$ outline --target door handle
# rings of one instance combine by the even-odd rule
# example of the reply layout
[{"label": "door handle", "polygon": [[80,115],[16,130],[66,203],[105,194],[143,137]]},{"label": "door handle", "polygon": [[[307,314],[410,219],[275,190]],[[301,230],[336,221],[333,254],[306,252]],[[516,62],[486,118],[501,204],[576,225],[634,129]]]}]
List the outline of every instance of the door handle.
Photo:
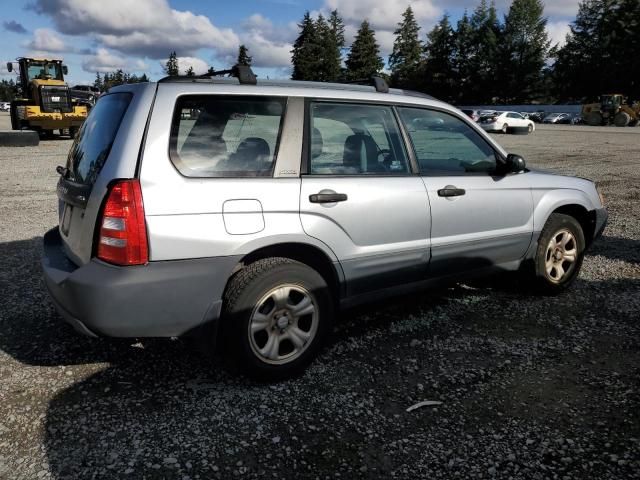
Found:
[{"label": "door handle", "polygon": [[452,197],[465,195],[466,191],[463,189],[458,188],[454,186],[449,185],[437,191],[437,192],[440,197]]},{"label": "door handle", "polygon": [[316,194],[309,195],[309,201],[312,203],[332,203],[346,201],[348,198],[346,194],[336,193],[318,193]]}]

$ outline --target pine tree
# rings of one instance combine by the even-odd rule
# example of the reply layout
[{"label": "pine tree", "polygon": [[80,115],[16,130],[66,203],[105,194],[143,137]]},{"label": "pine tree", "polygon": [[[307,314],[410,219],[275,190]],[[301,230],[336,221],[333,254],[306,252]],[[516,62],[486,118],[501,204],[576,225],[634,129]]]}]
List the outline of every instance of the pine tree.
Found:
[{"label": "pine tree", "polygon": [[360,26],[350,50],[346,62],[346,77],[350,80],[357,80],[369,78],[375,75],[383,69],[384,65],[383,59],[380,55],[379,48],[375,38],[375,32],[371,29],[368,21],[364,20]]},{"label": "pine tree", "polygon": [[474,45],[474,32],[466,9],[463,16],[458,22],[454,37],[454,49],[452,61],[452,67],[454,71],[455,92],[452,91],[448,97],[452,99],[458,104],[464,104],[470,101],[471,97],[471,87],[476,79],[476,73],[473,65],[475,52]]},{"label": "pine tree", "polygon": [[455,80],[453,63],[455,48],[455,36],[449,20],[449,16],[445,14],[428,35],[425,50],[425,58],[422,70],[422,84],[424,89],[430,94],[438,98],[450,100],[453,95],[453,88],[455,84]]},{"label": "pine tree", "polygon": [[252,57],[248,55],[248,48],[243,44],[239,45],[239,50],[236,65],[250,66],[252,61]]},{"label": "pine tree", "polygon": [[499,92],[500,85],[495,82],[496,67],[499,62],[498,50],[501,34],[501,27],[499,23],[494,2],[488,7],[486,0],[481,0],[480,4],[474,11],[470,20],[474,38],[473,44],[472,63],[473,79],[470,85],[468,86],[472,103],[493,103],[495,97]]},{"label": "pine tree", "polygon": [[342,71],[342,51],[345,46],[345,39],[344,35],[345,27],[337,9],[331,12],[328,20],[329,36],[329,41],[326,45],[326,57],[328,77],[330,81],[336,81],[341,77]]},{"label": "pine tree", "polygon": [[415,86],[416,80],[416,72],[420,63],[422,46],[418,36],[420,28],[416,21],[410,5],[403,14],[403,20],[399,23],[397,28],[394,33],[396,37],[394,43],[392,52],[389,58],[389,66],[391,70],[391,77],[394,85],[404,88],[411,88]]},{"label": "pine tree", "polygon": [[189,77],[193,77],[195,76],[195,72],[194,71],[193,66],[190,65],[186,72],[186,76]]},{"label": "pine tree", "polygon": [[512,103],[521,103],[528,102],[542,94],[543,80],[543,69],[547,59],[550,46],[546,29],[547,19],[543,17],[544,6],[541,0],[514,0],[505,19],[504,30],[500,45],[500,67],[499,76],[504,92],[504,101]]},{"label": "pine tree", "polygon": [[139,79],[140,84],[141,83],[144,83],[149,82],[149,79],[145,72]]},{"label": "pine tree", "polygon": [[95,78],[93,86],[99,90],[99,91],[103,91],[104,90],[103,81],[101,77],[99,72],[96,72],[96,78]]},{"label": "pine tree", "polygon": [[316,24],[311,17],[308,11],[304,15],[302,22],[298,25],[300,29],[300,33],[293,45],[292,56],[292,62],[293,66],[292,75],[292,80],[313,80],[316,76],[316,71],[319,54],[319,45]]},{"label": "pine tree", "polygon": [[166,63],[164,70],[168,76],[175,76],[179,75],[179,68],[176,51],[172,51]]},{"label": "pine tree", "polygon": [[557,51],[555,63],[553,67],[553,77],[556,93],[562,99],[583,99],[587,101],[595,101],[601,94],[622,92],[632,99],[640,99],[640,64],[635,60],[640,50],[640,37],[638,33],[640,26],[640,6],[636,0],[585,0],[580,4],[577,16],[573,23],[565,45]]}]

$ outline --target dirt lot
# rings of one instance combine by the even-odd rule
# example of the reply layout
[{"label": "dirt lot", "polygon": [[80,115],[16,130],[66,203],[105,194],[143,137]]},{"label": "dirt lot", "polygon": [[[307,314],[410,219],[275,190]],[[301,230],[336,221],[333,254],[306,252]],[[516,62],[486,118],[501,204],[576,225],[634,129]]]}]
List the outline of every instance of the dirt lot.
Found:
[{"label": "dirt lot", "polygon": [[[0,149],[0,479],[69,478],[203,479],[208,478],[442,478],[603,479],[640,478],[640,129],[544,126],[531,136],[497,136],[503,146],[526,157],[529,165],[595,179],[602,185],[610,215],[609,228],[586,258],[581,277],[571,292],[554,298],[531,297],[514,286],[500,287],[494,283],[459,285],[344,313],[325,351],[302,378],[274,385],[260,385],[227,373],[207,363],[180,341],[160,340],[137,342],[83,338],[59,320],[41,283],[39,263],[41,236],[56,223],[55,166],[64,162],[69,140],[43,141],[38,148]],[[406,408],[421,400],[440,400],[443,405],[406,412]],[[0,129],[9,119],[0,114]]]}]

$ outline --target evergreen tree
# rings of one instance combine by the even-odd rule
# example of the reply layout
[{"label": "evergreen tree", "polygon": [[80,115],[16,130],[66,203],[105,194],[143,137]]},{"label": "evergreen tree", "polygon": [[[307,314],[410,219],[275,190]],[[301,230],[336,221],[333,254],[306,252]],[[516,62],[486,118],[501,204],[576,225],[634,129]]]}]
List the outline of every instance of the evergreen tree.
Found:
[{"label": "evergreen tree", "polygon": [[179,68],[176,51],[172,51],[166,63],[164,70],[168,76],[175,76],[179,75]]},{"label": "evergreen tree", "polygon": [[248,55],[248,48],[243,44],[239,45],[239,50],[236,65],[250,66],[252,61],[252,57]]},{"label": "evergreen tree", "polygon": [[293,66],[292,75],[292,80],[313,80],[316,76],[316,71],[320,50],[319,45],[316,24],[311,17],[308,11],[304,15],[302,22],[298,25],[300,29],[299,35],[293,44],[292,57],[292,62]]},{"label": "evergreen tree", "polygon": [[416,82],[416,71],[420,63],[422,46],[419,37],[419,28],[410,5],[403,14],[403,20],[399,23],[397,28],[394,33],[396,37],[394,43],[392,52],[389,58],[389,66],[391,70],[391,76],[393,84],[402,88],[411,88],[415,86]]},{"label": "evergreen tree", "polygon": [[589,101],[595,100],[603,93],[623,93],[635,100],[640,99],[640,63],[636,60],[640,47],[640,5],[637,0],[585,0],[580,4],[578,13],[564,46],[557,51],[555,63],[553,67],[553,78],[556,94],[563,99],[583,99]]},{"label": "evergreen tree", "polygon": [[149,79],[145,72],[143,73],[141,77],[139,79],[139,83],[144,83],[149,82]]},{"label": "evergreen tree", "polygon": [[329,35],[329,42],[326,43],[326,57],[328,77],[330,81],[336,81],[341,77],[342,71],[342,51],[345,46],[344,32],[345,28],[344,23],[337,10],[333,10],[330,14],[328,21]]},{"label": "evergreen tree", "polygon": [[521,103],[528,102],[542,94],[543,80],[543,71],[548,55],[550,45],[546,29],[547,20],[543,15],[544,7],[541,0],[514,0],[505,18],[504,29],[500,45],[500,63],[499,78],[504,94],[504,101],[512,103]]},{"label": "evergreen tree", "polygon": [[190,65],[186,72],[186,76],[189,77],[193,77],[195,76],[195,72],[194,71],[193,66]]},{"label": "evergreen tree", "polygon": [[471,59],[473,79],[468,87],[472,103],[493,103],[495,97],[499,92],[500,85],[495,82],[497,65],[499,61],[498,50],[501,34],[501,30],[494,2],[488,7],[486,0],[481,0],[480,4],[474,11],[470,20],[474,38]]},{"label": "evergreen tree", "polygon": [[449,100],[454,96],[453,91],[455,84],[454,66],[455,40],[455,35],[449,20],[449,16],[446,13],[427,36],[427,42],[425,48],[425,57],[422,69],[422,80],[421,84],[428,93],[438,98]]},{"label": "evergreen tree", "polygon": [[384,66],[384,62],[382,58],[379,54],[379,47],[376,41],[374,31],[371,29],[368,21],[364,20],[359,29],[352,45],[346,61],[346,77],[350,80],[356,80],[369,78],[375,75],[382,70]]},{"label": "evergreen tree", "polygon": [[93,86],[102,92],[104,89],[103,82],[99,72],[96,72],[96,78],[95,78]]},{"label": "evergreen tree", "polygon": [[315,24],[315,29],[317,40],[317,47],[318,47],[316,60],[315,73],[311,79],[318,81],[330,81],[336,79],[331,77],[340,73],[335,71],[334,44],[332,38],[331,30],[329,25],[322,14],[319,14]]},{"label": "evergreen tree", "polygon": [[15,98],[16,94],[16,82],[12,79],[7,80],[3,78],[0,82],[0,101],[10,102]]},{"label": "evergreen tree", "polygon": [[471,87],[477,79],[474,67],[475,42],[474,33],[468,14],[465,9],[463,17],[458,21],[456,30],[454,36],[454,49],[452,61],[452,66],[454,73],[455,90],[447,97],[452,99],[459,104],[465,104],[472,100],[472,92]]}]

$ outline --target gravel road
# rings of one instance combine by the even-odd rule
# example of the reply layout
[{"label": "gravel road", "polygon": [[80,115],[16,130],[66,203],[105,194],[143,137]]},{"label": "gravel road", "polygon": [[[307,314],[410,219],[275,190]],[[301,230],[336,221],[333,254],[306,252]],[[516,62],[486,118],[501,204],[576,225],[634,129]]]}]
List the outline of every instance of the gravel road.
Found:
[{"label": "gravel road", "polygon": [[[640,129],[541,126],[532,136],[496,136],[509,151],[524,155],[531,166],[597,179],[604,192],[611,220],[604,236],[589,253],[574,290],[555,298],[528,296],[511,281],[505,286],[493,281],[448,287],[343,313],[326,350],[301,378],[273,385],[263,385],[226,373],[177,340],[127,341],[83,338],[60,321],[44,291],[39,264],[42,234],[56,223],[55,166],[64,163],[70,140],[43,141],[38,148],[0,149],[0,479],[73,479],[96,478],[176,479],[235,478],[397,478],[628,479],[640,476]],[[406,412],[408,407],[425,399],[443,403]],[[6,128],[7,114],[0,114],[0,129]]]}]

